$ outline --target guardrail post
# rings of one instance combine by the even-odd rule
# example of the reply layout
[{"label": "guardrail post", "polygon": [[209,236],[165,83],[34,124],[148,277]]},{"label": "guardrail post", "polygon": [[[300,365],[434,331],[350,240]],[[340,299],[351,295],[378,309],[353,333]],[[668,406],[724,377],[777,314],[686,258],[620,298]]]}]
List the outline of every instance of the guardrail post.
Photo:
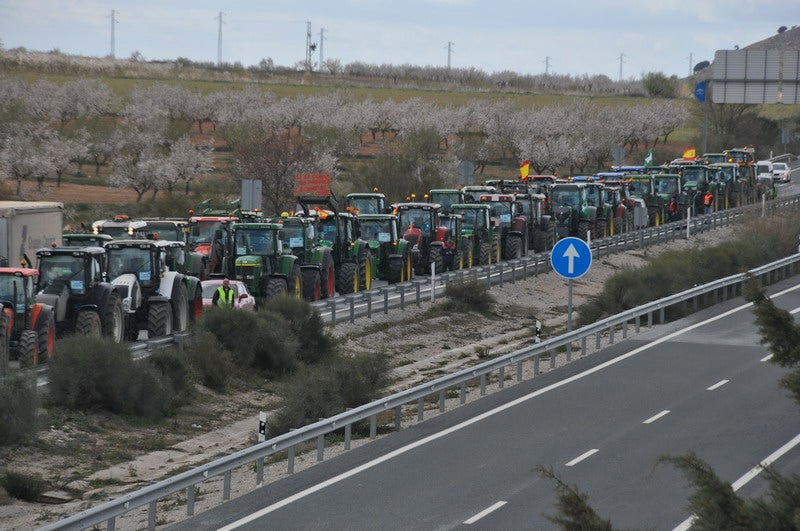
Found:
[{"label": "guardrail post", "polygon": [[375,414],[370,417],[370,439],[375,439],[377,435],[377,415]]},{"label": "guardrail post", "polygon": [[614,344],[615,327],[613,324],[609,329],[609,342],[610,344]]},{"label": "guardrail post", "polygon": [[600,349],[601,341],[601,333],[598,331],[595,335],[595,346],[596,350],[599,350]]},{"label": "guardrail post", "polygon": [[566,346],[566,361],[570,363],[572,356],[572,342],[568,342]]},{"label": "guardrail post", "polygon": [[[319,434],[317,437],[317,454],[316,459],[318,463],[324,460],[324,434]],[[320,421],[324,420],[323,418],[319,418]]]},{"label": "guardrail post", "polygon": [[[637,315],[635,318],[635,332],[637,335],[640,331],[640,316]],[[648,314],[648,318],[651,318],[651,314],[649,312]]]},{"label": "guardrail post", "polygon": [[231,486],[231,476],[232,474],[230,470],[229,470],[224,473],[223,478],[223,500],[226,501],[230,500]]},{"label": "guardrail post", "polygon": [[510,262],[511,270],[511,283],[514,284],[516,283],[516,273],[518,260],[514,260]]},{"label": "guardrail post", "polygon": [[418,411],[417,420],[420,422],[424,420],[424,398],[422,397],[418,399]]},{"label": "guardrail post", "polygon": [[523,260],[522,264],[523,268],[523,279],[527,279],[528,275],[528,264],[529,260]]},{"label": "guardrail post", "polygon": [[419,307],[421,304],[421,297],[420,293],[421,287],[421,283],[417,281],[414,281],[415,288],[416,292],[416,305]]},{"label": "guardrail post", "polygon": [[586,338],[585,336],[581,338],[581,357],[585,356],[586,354]]},{"label": "guardrail post", "polygon": [[194,515],[195,497],[196,493],[194,483],[186,488],[187,502],[187,516],[190,516]]},{"label": "guardrail post", "polygon": [[352,295],[348,295],[347,297],[349,301],[350,321],[352,323],[354,323],[355,317],[355,311],[354,307],[355,301],[355,297]]},{"label": "guardrail post", "polygon": [[399,405],[395,407],[395,430],[398,431],[401,429],[402,413],[402,406]]},{"label": "guardrail post", "polygon": [[487,375],[483,374],[480,377],[480,393],[483,397],[486,393],[486,376]]},{"label": "guardrail post", "polygon": [[336,327],[336,301],[335,297],[331,297],[328,302],[330,306],[331,310],[331,322],[332,326]]},{"label": "guardrail post", "polygon": [[384,301],[384,314],[388,314],[389,294],[389,288],[384,287],[379,290],[382,292]]},{"label": "guardrail post", "polygon": [[499,286],[503,288],[504,278],[504,262],[499,262],[497,266],[497,267],[499,271]]},{"label": "guardrail post", "polygon": [[647,327],[650,328],[653,326],[653,312],[648,312],[647,316],[648,320],[647,323]]},{"label": "guardrail post", "polygon": [[460,385],[460,402],[461,404],[465,404],[466,400],[467,390],[467,386],[466,382],[462,382]]},{"label": "guardrail post", "polygon": [[665,308],[660,308],[659,313],[660,311],[659,318],[659,322],[660,324],[664,324],[665,322]]},{"label": "guardrail post", "polygon": [[491,275],[492,273],[492,264],[488,264],[485,269],[486,271],[486,278],[487,288],[491,289],[492,283]]},{"label": "guardrail post", "polygon": [[439,409],[440,413],[445,411],[445,407],[446,389],[441,389],[439,392]]},{"label": "guardrail post", "polygon": [[367,291],[364,295],[365,298],[367,303],[367,318],[371,319],[372,317],[372,293],[371,291]]},{"label": "guardrail post", "polygon": [[505,378],[504,371],[504,367],[500,367],[498,373],[498,384],[499,388],[504,388],[504,382]]},{"label": "guardrail post", "polygon": [[405,295],[405,288],[401,285],[402,286],[398,286],[397,290],[398,290],[400,298],[400,307],[401,311],[404,310],[405,302],[404,303]]},{"label": "guardrail post", "polygon": [[[148,531],[154,531],[156,528],[156,520],[157,504],[157,500],[149,502],[148,513]],[[110,530],[114,525],[112,522],[115,520],[110,520],[108,526]]]},{"label": "guardrail post", "polygon": [[523,361],[519,359],[516,363],[517,382],[521,382],[523,379]]},{"label": "guardrail post", "polygon": [[538,277],[539,263],[538,256],[534,261],[534,277]]},{"label": "guardrail post", "polygon": [[555,367],[555,359],[556,355],[554,351],[550,350],[546,351],[549,356],[549,368],[552,369]]},{"label": "guardrail post", "polygon": [[628,321],[624,321],[623,323],[622,332],[622,338],[625,339],[627,338],[628,326]]},{"label": "guardrail post", "polygon": [[[287,453],[287,474],[294,474],[295,458],[296,450],[294,444],[288,448]],[[345,432],[345,449],[349,450],[350,439],[348,438],[349,432],[350,425],[347,425]]]},{"label": "guardrail post", "polygon": [[540,375],[540,366],[539,368],[540,362],[540,354],[535,354],[534,359],[533,376],[536,377],[539,373]]},{"label": "guardrail post", "polygon": [[[350,450],[351,446],[352,436],[352,424],[348,423],[345,427],[345,450]],[[350,409],[349,407],[348,410]]]}]

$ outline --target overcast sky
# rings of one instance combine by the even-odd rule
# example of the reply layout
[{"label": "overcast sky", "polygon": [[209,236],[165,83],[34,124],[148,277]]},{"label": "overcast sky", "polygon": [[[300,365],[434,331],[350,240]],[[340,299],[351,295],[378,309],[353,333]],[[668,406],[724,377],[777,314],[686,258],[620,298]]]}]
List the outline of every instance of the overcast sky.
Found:
[{"label": "overcast sky", "polygon": [[[290,66],[305,59],[307,23],[311,23],[312,40],[320,45],[312,58],[337,59],[343,64],[352,62],[448,66],[448,42],[452,43],[450,61],[453,68],[475,68],[489,73],[508,70],[524,74],[544,74],[603,75],[618,80],[622,55],[622,78],[638,78],[647,71],[686,76],[692,63],[713,59],[715,50],[741,47],[774,35],[778,27],[800,25],[800,0],[511,0],[113,0],[0,0],[0,37],[6,49],[20,47],[38,51],[59,50],[73,55],[106,56],[111,52],[111,11],[115,9],[115,56],[125,59],[137,50],[147,59],[185,59],[216,62],[218,55],[218,17],[222,11],[222,61],[251,66],[268,57],[277,65]],[[320,42],[320,29],[324,27],[324,39]]]}]

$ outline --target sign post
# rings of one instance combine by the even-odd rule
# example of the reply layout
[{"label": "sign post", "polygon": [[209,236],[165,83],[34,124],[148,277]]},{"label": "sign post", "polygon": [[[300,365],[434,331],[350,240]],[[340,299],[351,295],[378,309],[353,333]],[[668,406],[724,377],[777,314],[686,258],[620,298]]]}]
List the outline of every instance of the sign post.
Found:
[{"label": "sign post", "polygon": [[554,271],[564,278],[568,279],[568,300],[567,323],[567,331],[572,331],[573,290],[572,279],[582,277],[590,268],[592,261],[592,256],[591,249],[585,241],[579,238],[571,237],[567,237],[562,239],[556,243],[551,252],[550,260]]},{"label": "sign post", "polygon": [[703,130],[703,153],[707,152],[708,122],[708,113],[707,94],[708,81],[700,81],[695,87],[695,97],[703,106],[704,113]]}]

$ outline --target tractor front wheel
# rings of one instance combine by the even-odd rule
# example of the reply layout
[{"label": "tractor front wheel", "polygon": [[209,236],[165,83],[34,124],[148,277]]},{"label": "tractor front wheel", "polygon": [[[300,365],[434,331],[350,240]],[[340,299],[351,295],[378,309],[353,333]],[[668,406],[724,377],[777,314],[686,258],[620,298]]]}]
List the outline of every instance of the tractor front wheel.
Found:
[{"label": "tractor front wheel", "polygon": [[341,264],[337,271],[337,290],[340,295],[344,295],[356,292],[358,285],[358,275],[357,264],[353,262],[346,262]]},{"label": "tractor front wheel", "polygon": [[37,333],[32,330],[26,330],[21,333],[18,345],[18,357],[20,365],[23,368],[32,367],[38,364],[38,342]]},{"label": "tractor front wheel", "polygon": [[280,296],[286,296],[288,288],[286,281],[280,278],[269,278],[265,291],[265,299],[270,300],[276,298]]},{"label": "tractor front wheel", "polygon": [[102,325],[100,317],[98,313],[92,310],[82,310],[77,314],[76,321],[75,330],[77,334],[100,338],[102,334]]},{"label": "tractor front wheel", "polygon": [[315,269],[307,269],[302,271],[303,298],[308,301],[318,301],[321,297],[321,292],[320,273]]},{"label": "tractor front wheel", "polygon": [[116,343],[121,343],[124,339],[124,323],[122,303],[118,293],[112,292],[109,296],[104,307],[102,308],[101,323],[102,335],[111,339]]},{"label": "tractor front wheel", "polygon": [[165,301],[159,301],[150,303],[148,310],[148,316],[147,327],[149,339],[162,336],[167,336],[172,334],[172,328],[173,320],[172,309],[170,303]]},{"label": "tractor front wheel", "polygon": [[53,312],[49,310],[44,310],[40,315],[37,324],[37,346],[39,355],[44,357],[43,361],[51,359],[55,352],[56,336],[55,322]]}]

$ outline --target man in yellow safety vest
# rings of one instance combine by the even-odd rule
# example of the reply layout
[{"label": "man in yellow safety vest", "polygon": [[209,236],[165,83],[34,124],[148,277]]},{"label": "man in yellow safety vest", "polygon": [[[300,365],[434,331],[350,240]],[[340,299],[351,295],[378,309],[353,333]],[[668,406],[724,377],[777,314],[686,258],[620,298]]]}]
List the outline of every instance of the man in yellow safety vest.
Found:
[{"label": "man in yellow safety vest", "polygon": [[222,284],[214,293],[212,300],[212,305],[224,308],[233,308],[234,304],[234,290],[230,287],[230,283],[229,279],[225,278]]}]

